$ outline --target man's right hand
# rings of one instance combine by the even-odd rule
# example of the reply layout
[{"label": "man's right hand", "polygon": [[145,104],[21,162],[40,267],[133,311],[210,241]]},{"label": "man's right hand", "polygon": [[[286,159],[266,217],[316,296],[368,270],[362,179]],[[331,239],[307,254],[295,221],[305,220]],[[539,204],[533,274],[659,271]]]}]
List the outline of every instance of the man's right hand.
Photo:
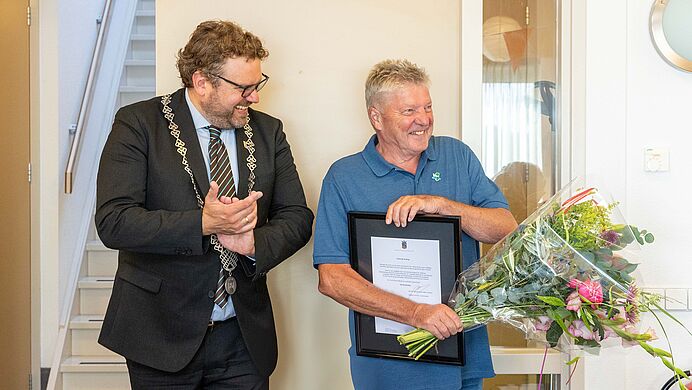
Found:
[{"label": "man's right hand", "polygon": [[443,304],[430,305],[428,304],[416,304],[412,318],[412,325],[429,331],[438,339],[443,340],[462,331],[463,327],[462,323],[457,314],[449,307]]},{"label": "man's right hand", "polygon": [[232,203],[225,203],[218,199],[218,194],[219,188],[216,182],[211,182],[209,190],[205,198],[205,203],[202,213],[202,231],[203,235],[208,235],[213,233],[232,234],[244,233],[252,230],[256,224],[257,216],[257,201],[264,195],[260,192],[253,192],[245,199],[233,201]]}]

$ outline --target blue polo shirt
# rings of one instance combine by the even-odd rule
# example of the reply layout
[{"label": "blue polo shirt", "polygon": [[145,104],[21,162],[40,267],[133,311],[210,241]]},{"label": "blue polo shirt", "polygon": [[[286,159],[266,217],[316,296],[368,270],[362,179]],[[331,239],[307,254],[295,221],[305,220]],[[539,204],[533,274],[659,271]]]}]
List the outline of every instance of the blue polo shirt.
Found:
[{"label": "blue polo shirt", "polygon": [[[314,241],[313,264],[350,264],[347,211],[385,212],[390,204],[402,196],[422,194],[436,195],[477,207],[494,208],[508,208],[507,202],[499,189],[485,174],[478,159],[468,146],[456,139],[448,137],[431,137],[428,148],[422,153],[415,176],[387,162],[376,150],[377,138],[374,134],[362,152],[340,159],[331,166],[323,181],[317,213]],[[364,357],[355,355],[354,320],[350,312],[350,333],[352,346],[349,351],[353,384],[357,390],[368,389],[379,390],[450,389],[459,390],[463,379],[489,377],[494,376],[489,348],[486,327],[477,328],[465,334],[466,354],[466,363],[465,367],[393,359]],[[464,270],[479,258],[479,243],[462,232],[462,260]]]}]

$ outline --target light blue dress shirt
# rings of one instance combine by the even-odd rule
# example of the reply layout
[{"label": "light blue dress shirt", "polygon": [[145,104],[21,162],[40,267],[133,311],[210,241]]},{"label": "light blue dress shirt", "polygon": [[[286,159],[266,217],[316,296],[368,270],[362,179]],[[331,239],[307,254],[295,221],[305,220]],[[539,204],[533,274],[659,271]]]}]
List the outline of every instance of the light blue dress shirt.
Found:
[{"label": "light blue dress shirt", "polygon": [[[190,100],[187,88],[185,96],[196,130],[207,172],[207,177],[210,178],[209,153],[208,148],[210,139],[209,130],[206,128],[211,125],[208,120],[197,110]],[[237,190],[238,176],[238,162],[236,148],[235,129],[221,129],[221,138],[228,152],[231,165],[234,182]],[[214,303],[214,308],[211,317],[211,321],[222,321],[235,316],[236,314],[232,300],[229,294],[227,303],[223,309]],[[207,194],[199,194],[203,196]]]}]

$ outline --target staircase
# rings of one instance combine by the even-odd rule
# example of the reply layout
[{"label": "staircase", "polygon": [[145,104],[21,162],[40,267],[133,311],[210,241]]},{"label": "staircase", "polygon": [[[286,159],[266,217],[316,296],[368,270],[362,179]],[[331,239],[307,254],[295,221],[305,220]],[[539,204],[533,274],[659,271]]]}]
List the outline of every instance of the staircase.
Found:
[{"label": "staircase", "polygon": [[142,100],[149,99],[155,95],[155,0],[139,0],[131,34],[129,47],[119,90],[118,107],[124,106]]},{"label": "staircase", "polygon": [[[124,358],[102,347],[97,341],[104,315],[112,289],[115,272],[117,268],[117,251],[106,248],[98,239],[95,229],[91,228],[90,239],[85,248],[86,254],[78,286],[65,344],[66,357],[62,361],[60,368],[62,382],[56,384],[56,388],[62,386],[62,390],[77,390],[96,389],[101,390],[130,389],[126,366]],[[139,0],[132,28],[129,45],[120,83],[116,108],[138,101],[148,99],[155,96],[155,0]]]},{"label": "staircase", "polygon": [[61,364],[63,390],[90,389],[130,389],[129,382],[124,358],[109,351],[97,343],[99,333],[112,288],[115,271],[117,267],[117,252],[106,248],[100,241],[94,240],[87,244],[87,252],[84,276],[80,280],[78,284],[77,313],[71,318],[67,337],[66,348],[71,350],[71,356],[67,357]]}]

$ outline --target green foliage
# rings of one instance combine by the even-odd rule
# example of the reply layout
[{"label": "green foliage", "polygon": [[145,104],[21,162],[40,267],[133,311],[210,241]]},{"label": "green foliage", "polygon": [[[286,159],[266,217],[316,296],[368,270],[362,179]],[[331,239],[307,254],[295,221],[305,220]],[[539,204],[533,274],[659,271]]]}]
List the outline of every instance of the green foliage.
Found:
[{"label": "green foliage", "polygon": [[537,296],[538,299],[552,306],[564,307],[566,305],[564,301],[561,299],[557,297],[551,296]]},{"label": "green foliage", "polygon": [[620,241],[620,245],[623,247],[636,241],[641,245],[650,244],[654,242],[655,238],[653,234],[644,229],[640,230],[635,226],[631,225],[618,225],[614,226],[614,230],[621,236]]},{"label": "green foliage", "polygon": [[607,206],[600,206],[593,202],[587,201],[575,205],[571,207],[563,213],[556,212],[552,217],[550,224],[553,229],[557,233],[577,250],[595,251],[603,246],[603,241],[600,236],[603,231],[613,230],[613,225],[610,220],[610,215],[616,204],[614,203]]},{"label": "green foliage", "polygon": [[575,346],[576,345],[587,347],[591,347],[595,348],[600,347],[600,345],[597,341],[593,340],[588,340],[581,338],[576,338],[574,342]]},{"label": "green foliage", "polygon": [[559,341],[559,340],[563,333],[562,329],[558,323],[554,321],[549,328],[546,334],[546,340],[550,345],[552,347],[556,347]]},{"label": "green foliage", "polygon": [[[463,272],[458,279],[459,286],[452,306],[466,328],[492,320],[545,322],[544,315],[553,320],[544,336],[551,347],[558,347],[561,339],[580,346],[598,348],[602,340],[613,332],[622,339],[640,344],[647,352],[663,360],[669,358],[668,353],[647,344],[650,335],[627,331],[623,326],[625,319],[617,314],[626,311],[646,311],[651,306],[657,307],[657,297],[642,292],[636,299],[637,304],[629,303],[628,286],[638,265],[625,258],[629,252],[622,249],[635,242],[641,245],[653,242],[655,237],[649,232],[631,225],[613,223],[610,218],[616,203],[604,206],[590,200],[561,209],[560,198],[556,196],[509,235],[492,247],[478,263]],[[581,296],[582,306],[576,311],[566,310],[566,299],[576,290],[570,282],[574,280],[598,282],[603,290],[603,302],[589,302],[585,296]],[[407,346],[410,356],[419,357],[431,348],[437,340],[427,331],[418,329],[410,333],[399,337],[399,341]],[[570,326],[584,326],[594,333],[595,340],[587,340],[570,333]]]},{"label": "green foliage", "polygon": [[605,330],[598,317],[593,315],[592,320],[593,324],[596,331],[598,332],[599,340],[603,340],[605,335]]}]

